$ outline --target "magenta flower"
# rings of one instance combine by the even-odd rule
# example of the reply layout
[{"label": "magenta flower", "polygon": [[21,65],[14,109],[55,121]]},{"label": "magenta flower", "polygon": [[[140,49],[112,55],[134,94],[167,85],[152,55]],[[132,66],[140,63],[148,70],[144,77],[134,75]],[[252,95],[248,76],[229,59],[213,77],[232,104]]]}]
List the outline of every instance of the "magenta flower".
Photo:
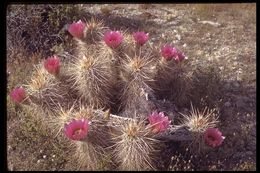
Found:
[{"label": "magenta flower", "polygon": [[105,33],[104,38],[103,38],[105,42],[107,45],[108,46],[111,48],[115,49],[120,45],[123,40],[123,35],[118,31],[109,31]]},{"label": "magenta flower", "polygon": [[44,66],[47,71],[51,74],[56,75],[59,73],[60,69],[60,61],[58,57],[54,55],[55,56],[49,57],[44,61]]},{"label": "magenta flower", "polygon": [[134,40],[135,40],[137,44],[141,45],[141,46],[147,42],[149,38],[149,34],[147,32],[147,34],[144,32],[134,32],[133,34]]},{"label": "magenta flower", "polygon": [[90,123],[91,122],[86,119],[82,119],[78,120],[73,119],[69,124],[65,124],[65,135],[69,138],[73,140],[81,140],[87,136],[85,135],[87,135]]},{"label": "magenta flower", "polygon": [[204,136],[205,142],[210,146],[215,147],[220,146],[225,138],[219,130],[218,128],[209,128],[205,131]]},{"label": "magenta flower", "polygon": [[80,19],[79,21],[75,23],[76,22],[74,22],[68,26],[68,32],[74,37],[79,38],[83,38],[83,34],[84,36],[83,32],[85,27],[85,23],[83,23]]},{"label": "magenta flower", "polygon": [[159,114],[157,111],[153,111],[148,117],[149,122],[153,130],[151,130],[155,133],[161,132],[166,130],[169,126],[171,122],[171,121],[168,120],[168,116],[165,116],[163,112],[159,112]]},{"label": "magenta flower", "polygon": [[165,46],[161,48],[161,53],[163,57],[167,60],[169,60],[173,58],[175,55],[176,57],[177,52],[176,48],[173,47],[169,45],[165,45]]},{"label": "magenta flower", "polygon": [[185,59],[185,57],[184,53],[183,53],[179,50],[177,50],[174,58],[176,60],[174,61],[180,62]]},{"label": "magenta flower", "polygon": [[11,93],[10,94],[11,97],[14,102],[18,103],[22,102],[25,98],[26,97],[26,93],[24,89],[25,88],[20,87],[16,87],[18,88],[13,89]]}]

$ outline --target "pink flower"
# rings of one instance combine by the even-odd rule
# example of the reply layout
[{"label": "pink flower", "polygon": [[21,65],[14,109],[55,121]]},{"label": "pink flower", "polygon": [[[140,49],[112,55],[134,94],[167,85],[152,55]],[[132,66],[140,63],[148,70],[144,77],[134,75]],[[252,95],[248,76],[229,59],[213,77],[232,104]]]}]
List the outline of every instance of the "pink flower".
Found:
[{"label": "pink flower", "polygon": [[76,22],[74,22],[68,26],[68,32],[74,37],[79,38],[83,38],[83,32],[85,27],[85,23],[83,23],[80,19],[79,21],[75,23]]},{"label": "pink flower", "polygon": [[185,57],[184,53],[183,53],[179,50],[177,50],[174,58],[176,60],[174,61],[180,62],[185,59]]},{"label": "pink flower", "polygon": [[175,55],[176,57],[177,52],[176,48],[173,47],[169,45],[165,45],[165,46],[161,48],[161,53],[163,57],[167,60],[169,60],[173,58]]},{"label": "pink flower", "polygon": [[111,48],[115,49],[116,48],[120,45],[123,40],[123,38],[122,34],[118,31],[109,31],[105,33],[104,38],[103,38],[105,42],[107,45],[108,46]]},{"label": "pink flower", "polygon": [[149,122],[153,129],[152,131],[155,133],[161,132],[166,130],[169,126],[171,122],[171,121],[168,120],[168,116],[165,116],[163,112],[159,112],[159,114],[157,111],[153,111],[148,117]]},{"label": "pink flower", "polygon": [[137,44],[141,45],[141,46],[147,42],[149,38],[149,34],[147,32],[147,34],[143,32],[134,32],[133,34],[134,40],[135,40]]},{"label": "pink flower", "polygon": [[47,58],[44,62],[44,66],[47,71],[51,74],[56,75],[59,73],[60,69],[60,61],[58,57],[54,55],[54,56]]},{"label": "pink flower", "polygon": [[221,135],[223,134],[221,133],[218,128],[209,128],[205,131],[204,136],[205,142],[209,145],[213,147],[216,147],[221,145],[225,137]]},{"label": "pink flower", "polygon": [[11,97],[14,102],[18,103],[22,102],[25,98],[26,97],[26,93],[24,89],[22,87],[18,87],[13,90],[12,91],[10,94]]},{"label": "pink flower", "polygon": [[73,140],[81,140],[87,136],[85,135],[87,135],[90,123],[91,122],[86,119],[77,120],[73,119],[69,124],[65,124],[65,135],[69,138]]}]

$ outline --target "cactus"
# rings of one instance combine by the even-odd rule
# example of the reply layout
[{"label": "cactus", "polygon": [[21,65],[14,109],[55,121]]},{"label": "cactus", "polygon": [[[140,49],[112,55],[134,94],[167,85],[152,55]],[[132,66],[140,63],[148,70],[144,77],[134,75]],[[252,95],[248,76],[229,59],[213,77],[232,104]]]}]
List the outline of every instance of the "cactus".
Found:
[{"label": "cactus", "polygon": [[[163,148],[162,135],[172,135],[185,126],[189,133],[197,132],[203,134],[207,128],[215,127],[218,117],[207,111],[204,117],[205,109],[202,114],[192,108],[191,116],[183,115],[181,125],[173,125],[170,117],[162,112],[156,113],[156,100],[159,92],[168,92],[172,94],[176,91],[175,98],[176,104],[189,93],[190,86],[188,78],[185,73],[185,55],[176,48],[169,46],[160,47],[149,44],[149,35],[144,32],[136,32],[132,34],[125,32],[109,30],[103,23],[93,18],[86,23],[81,21],[75,22],[68,26],[68,31],[74,38],[74,47],[72,55],[59,55],[67,58],[61,59],[56,55],[47,59],[36,67],[20,96],[17,89],[11,94],[16,104],[33,105],[39,112],[42,121],[58,136],[69,138],[74,150],[75,156],[78,160],[77,165],[80,170],[93,170],[102,169],[100,164],[106,162],[116,166],[120,170],[157,170],[155,159]],[[197,140],[200,138],[192,138],[191,140]],[[196,126],[202,121],[202,125]]]},{"label": "cactus", "polygon": [[153,135],[150,129],[147,128],[141,120],[141,122],[137,122],[133,120],[125,123],[117,127],[117,131],[112,139],[114,142],[113,149],[113,153],[115,160],[119,162],[119,170],[127,170],[125,171],[134,170],[156,170],[155,166],[154,159],[156,152],[156,147],[159,143],[159,141],[153,138]]}]

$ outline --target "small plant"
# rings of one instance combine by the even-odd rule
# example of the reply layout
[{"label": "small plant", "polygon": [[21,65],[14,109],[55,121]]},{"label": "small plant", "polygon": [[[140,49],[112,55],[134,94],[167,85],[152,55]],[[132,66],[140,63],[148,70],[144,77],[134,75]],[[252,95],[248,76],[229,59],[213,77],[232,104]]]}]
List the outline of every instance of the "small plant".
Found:
[{"label": "small plant", "polygon": [[220,135],[222,135],[220,131],[213,127],[216,127],[218,122],[219,122],[217,113],[214,112],[217,110],[213,109],[211,110],[206,107],[202,112],[197,109],[194,109],[192,105],[191,106],[191,110],[189,114],[190,115],[186,115],[181,113],[182,116],[179,127],[185,127],[189,132],[190,130],[193,139],[191,144],[189,144],[190,148],[191,148],[190,151],[197,153],[203,152],[204,149],[205,151],[205,144],[214,147],[218,146],[222,144],[224,138]]},{"label": "small plant", "polygon": [[[187,128],[190,133],[200,135],[191,139],[194,143],[204,141],[201,137],[204,133],[206,142],[213,147],[218,146],[222,143],[219,131],[211,132],[210,128],[215,128],[218,118],[213,112],[205,110],[201,113],[193,108],[189,116],[183,115],[180,125],[173,125],[171,119],[162,111],[155,111],[158,93],[166,92],[166,96],[174,92],[182,93],[176,96],[176,103],[189,92],[189,82],[185,75],[185,55],[178,49],[169,45],[161,47],[149,45],[149,33],[141,32],[130,33],[118,31],[112,31],[101,23],[93,18],[89,21],[84,22],[80,21],[68,25],[67,32],[73,36],[74,51],[70,56],[64,54],[51,56],[35,67],[30,79],[23,89],[16,89],[10,95],[15,101],[20,103],[25,97],[29,99],[23,106],[33,106],[40,114],[34,118],[40,118],[53,133],[70,140],[74,156],[78,159],[76,164],[79,170],[98,170],[106,161],[107,165],[115,165],[118,170],[157,170],[156,158],[163,148],[163,143],[160,139],[161,135],[170,135],[180,128]],[[180,85],[174,91],[172,86]],[[109,111],[113,109],[113,114]]]}]

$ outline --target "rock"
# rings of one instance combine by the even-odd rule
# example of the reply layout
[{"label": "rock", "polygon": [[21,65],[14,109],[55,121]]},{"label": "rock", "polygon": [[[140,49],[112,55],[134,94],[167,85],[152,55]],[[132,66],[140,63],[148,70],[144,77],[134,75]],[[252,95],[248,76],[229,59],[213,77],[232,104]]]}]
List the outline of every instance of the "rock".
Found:
[{"label": "rock", "polygon": [[176,38],[179,40],[181,40],[181,36],[178,34],[177,33]]},{"label": "rock", "polygon": [[8,146],[8,150],[9,152],[12,148],[9,144]]},{"label": "rock", "polygon": [[236,80],[240,82],[242,82],[243,79],[241,78],[243,77],[237,76]]},{"label": "rock", "polygon": [[44,159],[48,156],[45,155],[43,155],[43,159]]},{"label": "rock", "polygon": [[205,24],[209,24],[215,27],[217,27],[221,25],[222,24],[216,23],[218,22],[206,21],[199,21],[199,23]]},{"label": "rock", "polygon": [[221,71],[225,69],[223,68],[225,67],[221,66],[219,68]]}]

